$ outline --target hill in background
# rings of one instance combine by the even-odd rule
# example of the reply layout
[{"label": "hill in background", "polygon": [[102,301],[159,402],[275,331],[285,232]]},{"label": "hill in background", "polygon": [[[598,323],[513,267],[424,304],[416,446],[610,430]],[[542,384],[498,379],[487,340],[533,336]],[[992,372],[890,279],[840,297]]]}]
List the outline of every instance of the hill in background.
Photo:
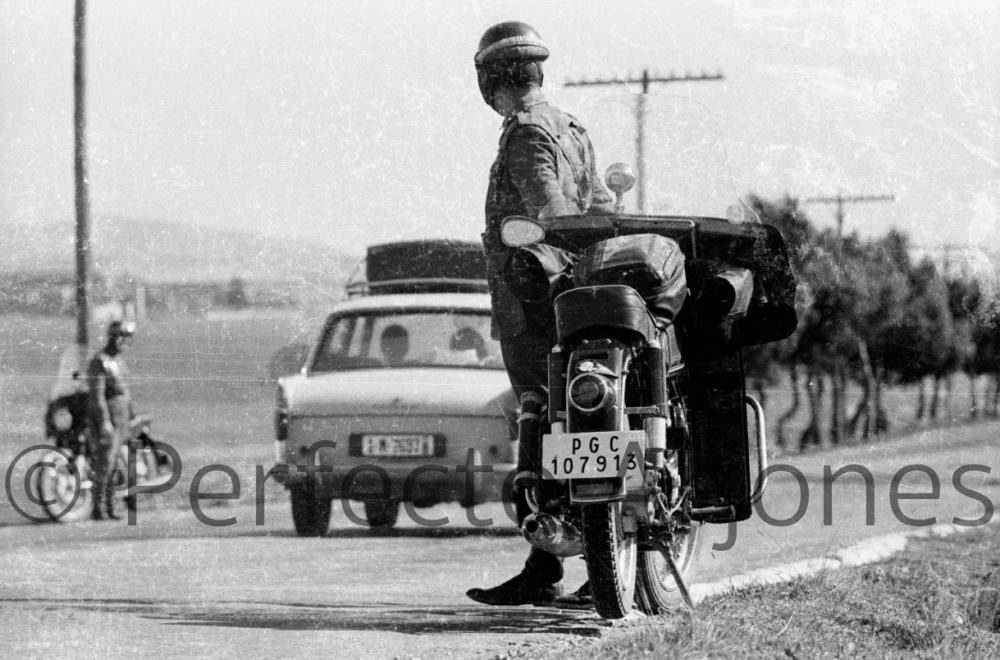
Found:
[{"label": "hill in background", "polygon": [[[226,281],[236,277],[256,281],[276,281],[299,280],[323,289],[334,287],[339,290],[359,259],[341,252],[331,246],[296,237],[261,236],[250,232],[202,227],[158,220],[115,217],[98,217],[92,223],[92,261],[94,269],[111,281],[128,275],[146,282],[193,282]],[[25,223],[0,226],[0,249],[5,257],[0,262],[0,272],[35,272],[55,271],[71,273],[75,271],[75,227],[72,221],[46,223]]]}]

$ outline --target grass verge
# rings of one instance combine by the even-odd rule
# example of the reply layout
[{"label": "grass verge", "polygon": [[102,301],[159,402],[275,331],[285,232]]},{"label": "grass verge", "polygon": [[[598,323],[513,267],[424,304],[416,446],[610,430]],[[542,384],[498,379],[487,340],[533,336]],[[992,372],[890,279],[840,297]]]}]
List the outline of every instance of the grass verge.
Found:
[{"label": "grass verge", "polygon": [[993,525],[944,538],[912,538],[904,551],[885,561],[860,567],[829,571],[778,585],[753,587],[704,600],[695,611],[642,619],[633,624],[612,627],[597,645],[586,644],[558,654],[562,657],[613,658],[705,658],[756,657],[819,658],[830,657],[1000,658],[1000,527]]}]

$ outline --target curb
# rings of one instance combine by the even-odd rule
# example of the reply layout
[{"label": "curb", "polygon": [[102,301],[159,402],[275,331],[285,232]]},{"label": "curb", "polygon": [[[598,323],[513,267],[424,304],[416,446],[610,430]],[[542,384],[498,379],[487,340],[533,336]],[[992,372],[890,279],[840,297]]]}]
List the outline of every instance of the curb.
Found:
[{"label": "curb", "polygon": [[759,585],[770,585],[786,582],[796,578],[813,575],[822,571],[834,570],[844,567],[855,567],[884,560],[903,550],[910,538],[945,537],[970,530],[974,527],[955,525],[951,523],[942,523],[923,529],[872,537],[824,557],[802,560],[776,566],[763,568],[730,577],[720,581],[691,585],[689,589],[692,601],[696,604],[707,598]]}]

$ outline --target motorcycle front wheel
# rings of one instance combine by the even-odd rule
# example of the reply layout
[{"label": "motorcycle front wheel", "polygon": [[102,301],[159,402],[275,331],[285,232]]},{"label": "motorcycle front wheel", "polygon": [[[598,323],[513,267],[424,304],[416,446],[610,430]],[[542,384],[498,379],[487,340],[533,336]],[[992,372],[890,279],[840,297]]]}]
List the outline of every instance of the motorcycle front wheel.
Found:
[{"label": "motorcycle front wheel", "polygon": [[[663,553],[657,550],[641,551],[638,563],[638,572],[636,590],[636,603],[645,614],[658,615],[685,605],[684,600]],[[668,545],[675,564],[682,579],[686,577],[693,562],[700,528],[699,523],[692,523],[690,529],[682,533],[676,531],[672,540]]]},{"label": "motorcycle front wheel", "polygon": [[620,619],[631,611],[635,593],[638,550],[635,536],[624,532],[621,517],[621,502],[606,503],[582,507],[581,523],[587,572],[596,611],[602,617],[608,619]]},{"label": "motorcycle front wheel", "polygon": [[92,484],[89,465],[86,461],[81,459],[77,465],[61,451],[52,451],[45,455],[35,475],[35,492],[43,509],[51,520],[59,522],[74,522],[89,517],[92,507]]}]

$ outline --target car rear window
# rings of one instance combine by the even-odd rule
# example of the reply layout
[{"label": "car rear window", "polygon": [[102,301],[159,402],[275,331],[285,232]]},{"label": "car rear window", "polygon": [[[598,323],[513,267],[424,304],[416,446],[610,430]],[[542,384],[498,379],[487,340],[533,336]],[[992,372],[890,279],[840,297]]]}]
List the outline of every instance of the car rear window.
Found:
[{"label": "car rear window", "polygon": [[490,337],[490,317],[488,313],[456,310],[426,310],[365,312],[336,316],[328,321],[311,366],[312,372],[322,372],[369,368],[459,367],[476,368],[503,368],[499,343]]}]

